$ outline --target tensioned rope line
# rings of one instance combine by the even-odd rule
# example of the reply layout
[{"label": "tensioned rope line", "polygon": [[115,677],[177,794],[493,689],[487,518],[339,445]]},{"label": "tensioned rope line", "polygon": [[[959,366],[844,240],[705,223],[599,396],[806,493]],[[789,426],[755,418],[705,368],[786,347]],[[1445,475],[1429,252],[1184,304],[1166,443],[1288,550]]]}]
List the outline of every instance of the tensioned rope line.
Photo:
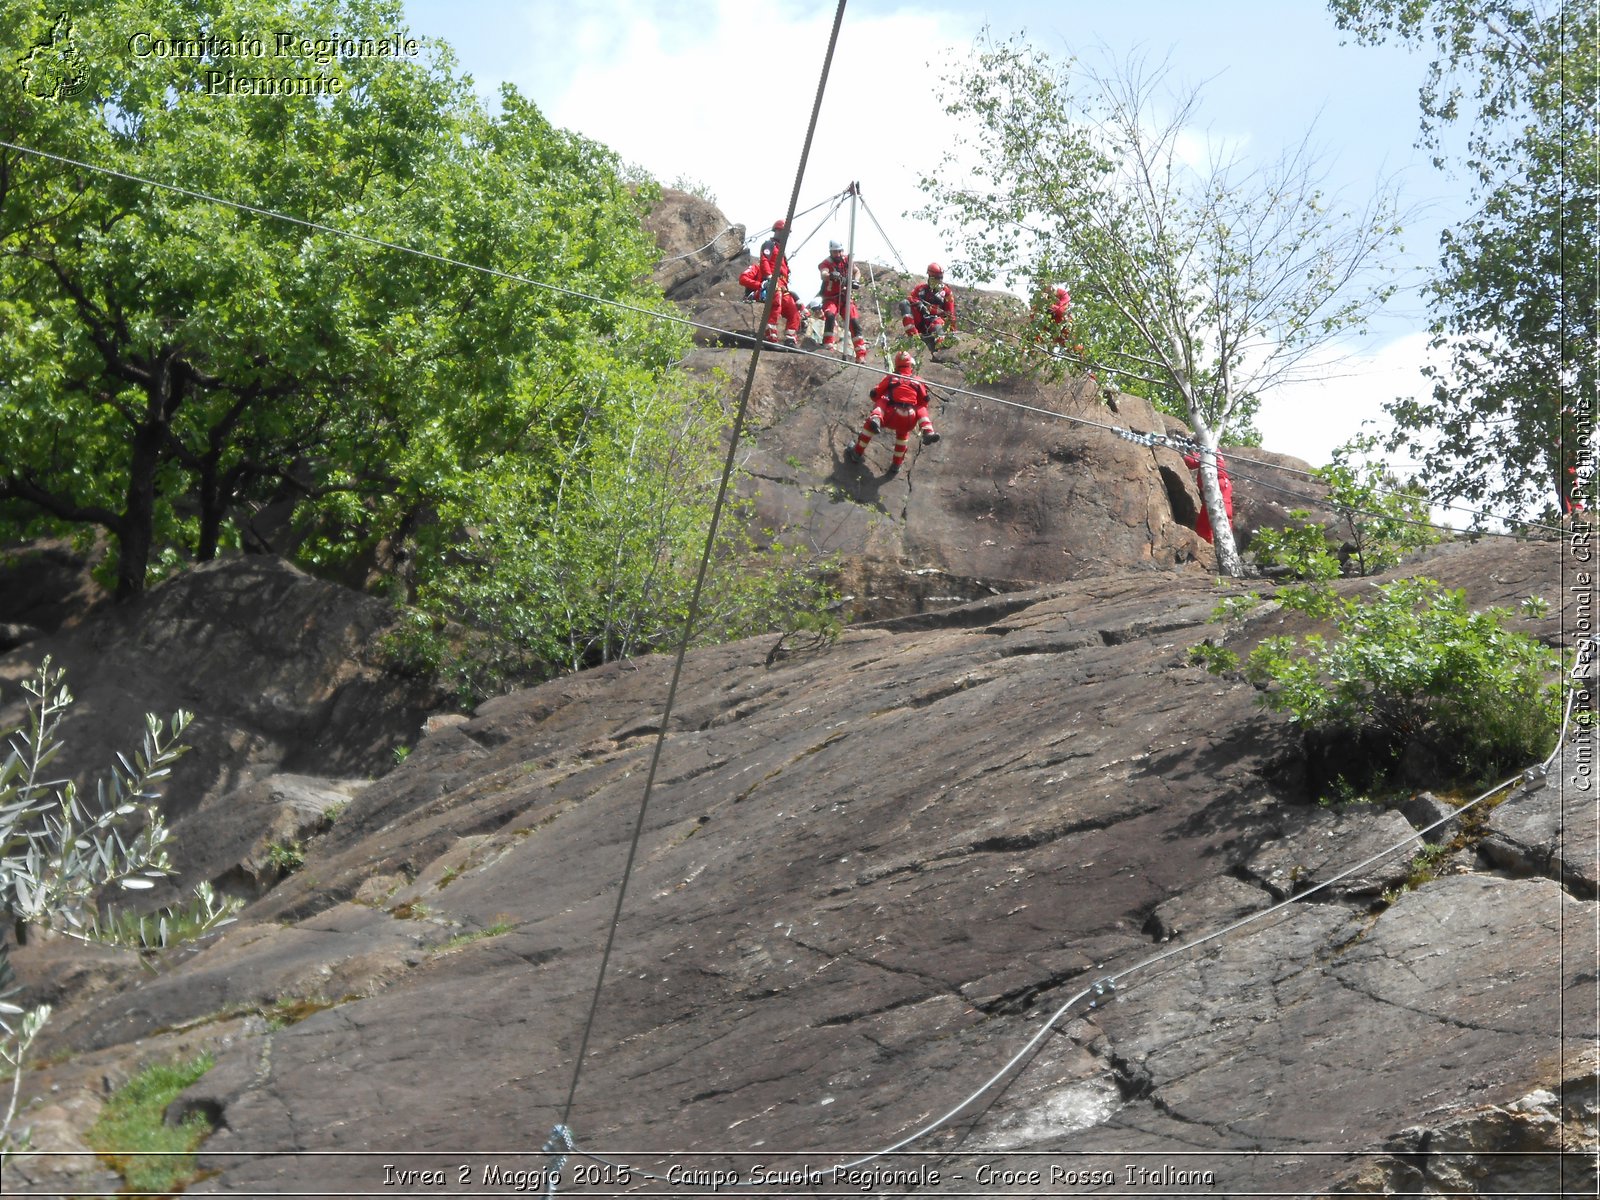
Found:
[{"label": "tensioned rope line", "polygon": [[[699,322],[677,313],[654,309],[539,280],[527,275],[496,268],[255,205],[0,139],[0,147],[98,174],[127,181],[282,222],[517,283],[733,339],[760,340],[748,333]],[[1120,436],[1144,437],[1122,427],[1049,410],[954,385],[932,385],[935,390],[957,394],[1111,432]],[[813,351],[786,346],[785,353],[808,355],[842,367],[879,373],[881,369]],[[1560,528],[1456,505],[1440,506],[1528,527],[1560,533]],[[1234,456],[1233,461],[1310,477],[1311,472]],[[825,198],[807,212],[839,198],[835,195]]]},{"label": "tensioned rope line", "polygon": [[[746,331],[731,330],[697,321],[672,312],[654,309],[538,280],[527,275],[491,267],[431,251],[231,199],[21,145],[0,139],[0,147],[111,177],[118,178],[241,211],[368,244],[559,294],[724,336],[759,341]],[[943,383],[938,389],[1116,433],[1119,427],[1068,414],[1061,413]],[[784,353],[810,356],[846,368],[880,374],[882,369],[839,359],[834,355],[786,346]]]},{"label": "tensioned rope line", "polygon": [[[559,1123],[552,1132],[551,1141],[559,1140],[569,1153],[575,1148],[570,1129],[571,1113],[621,916],[668,730],[669,723],[700,604],[724,504],[740,443],[740,435],[749,405],[761,349],[759,342],[751,357],[747,376],[737,409],[695,584],[690,598],[659,727],[597,975],[595,989],[574,1064],[573,1077]],[[778,258],[783,259],[785,242],[798,200],[847,1],[839,0],[820,74],[810,119],[800,155],[784,228],[779,237]],[[775,293],[769,303],[775,307],[778,298]]]},{"label": "tensioned rope line", "polygon": [[[1328,499],[1305,491],[1292,488],[1232,469],[1232,463],[1238,461],[1230,454],[1228,458],[1228,473],[1231,478],[1249,481],[1255,485],[1280,492],[1288,496],[1315,504],[1327,505],[1331,503]],[[1385,519],[1453,533],[1463,533],[1451,526],[1420,518],[1402,516],[1362,507],[1340,504],[1335,506],[1341,510],[1361,515],[1379,517]],[[1516,534],[1498,530],[1478,530],[1476,536],[1515,538]],[[1517,522],[1532,528],[1548,530],[1554,528],[1535,522]],[[1244,460],[1250,465],[1259,465],[1249,460]],[[1418,497],[1419,501],[1427,503],[1425,499]],[[1514,520],[1510,518],[1498,518],[1505,520]]]},{"label": "tensioned rope line", "polygon": [[[1560,534],[1564,532],[1561,528],[1543,522],[1491,512],[1452,502],[1438,502],[1429,498],[1430,506],[1475,517],[1491,519],[1522,527]],[[1230,464],[1242,464],[1314,479],[1314,471],[1268,462],[1242,455],[1235,448],[1228,451],[1227,457]],[[1024,352],[1037,349],[1018,333],[969,316],[966,321],[991,337],[1002,337],[1015,341]],[[1201,449],[1198,443],[1173,435],[1158,435],[1156,440],[1177,448]],[[1229,474],[1236,478],[1246,479],[1292,495],[1302,494],[1230,469]],[[1113,370],[1079,355],[1069,353],[1063,356],[1064,360],[1085,366]],[[1377,485],[1374,490],[1383,495],[1405,495],[1401,489]],[[1432,522],[1418,522],[1434,528],[1458,532],[1454,527]],[[1482,534],[1490,536],[1515,536],[1494,530],[1479,530]],[[1372,515],[1385,515],[1366,510],[1357,510]]]},{"label": "tensioned rope line", "polygon": [[[733,231],[740,226],[730,224],[725,226],[705,245],[683,253],[658,260],[657,266],[686,259],[711,248],[722,238],[723,234]],[[741,246],[748,244],[756,234],[743,238]]]},{"label": "tensioned rope line", "polygon": [[[1547,775],[1565,740],[1578,691],[1569,688],[1563,718],[1551,754],[1540,763],[1507,778],[1433,822],[1316,885],[1214,931],[1155,954],[1117,972],[1100,977],[1056,1008],[1036,1033],[984,1083],[948,1111],[885,1148],[834,1166],[835,1171],[848,1171],[897,1153],[946,1125],[1007,1077],[1018,1064],[1029,1058],[1062,1017],[1087,998],[1091,1009],[1115,997],[1119,982],[1173,957],[1189,952],[1285,910],[1332,886],[1414,843],[1518,782],[1530,783]],[[673,1182],[667,1178],[573,1145],[571,1151],[592,1161],[616,1167],[624,1166],[637,1177],[652,1182]],[[722,1183],[723,1188],[752,1187],[760,1184],[739,1180]]]}]

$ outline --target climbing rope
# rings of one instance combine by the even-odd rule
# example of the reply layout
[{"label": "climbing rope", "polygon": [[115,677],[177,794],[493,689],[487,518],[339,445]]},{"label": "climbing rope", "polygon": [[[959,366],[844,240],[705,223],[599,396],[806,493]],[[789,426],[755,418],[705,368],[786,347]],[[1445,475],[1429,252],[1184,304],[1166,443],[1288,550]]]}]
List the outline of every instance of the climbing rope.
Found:
[{"label": "climbing rope", "polygon": [[[729,329],[694,320],[676,312],[655,309],[543,281],[522,273],[503,270],[282,212],[0,139],[0,147],[107,177],[115,178],[288,224],[520,284],[544,291],[690,328],[734,341],[754,340],[748,332]],[[1123,436],[1134,431],[1079,416],[1049,410],[954,385],[937,385],[938,389]],[[1459,505],[1439,506],[1528,528],[1561,533],[1561,528],[1534,521],[1486,512]],[[878,368],[803,349],[786,348],[786,353],[810,355],[841,367],[880,373]],[[1311,472],[1230,455],[1233,461],[1310,477]],[[888,340],[879,308],[880,339],[887,353]],[[807,212],[844,197],[842,192],[817,203]]]},{"label": "climbing rope", "polygon": [[[715,542],[740,443],[761,350],[759,341],[750,361],[745,384],[735,412],[731,434],[699,566],[674,659],[674,665],[614,907],[599,964],[595,986],[574,1063],[572,1078],[558,1127],[564,1134],[566,1144],[571,1148],[570,1121],[586,1055],[639,846],[689,645],[694,631]],[[791,228],[847,1],[839,0],[819,78],[813,108],[801,152],[783,230],[779,236],[778,258],[784,257],[784,237]]]},{"label": "climbing rope", "polygon": [[[717,244],[724,234],[735,230],[740,227],[732,224],[724,226],[707,244],[693,250],[677,255],[661,259],[656,262],[658,267],[664,264],[683,260],[704,252]],[[748,245],[752,237],[746,237],[740,246]]]}]

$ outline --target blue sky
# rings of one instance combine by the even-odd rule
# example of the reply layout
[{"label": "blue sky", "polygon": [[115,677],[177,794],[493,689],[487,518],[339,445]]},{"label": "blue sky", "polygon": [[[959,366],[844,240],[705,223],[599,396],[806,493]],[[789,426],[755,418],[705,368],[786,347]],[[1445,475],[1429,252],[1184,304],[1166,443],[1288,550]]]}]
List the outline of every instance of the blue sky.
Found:
[{"label": "blue sky", "polygon": [[[952,256],[938,229],[912,216],[923,200],[916,179],[936,167],[952,132],[937,100],[940,81],[955,71],[985,24],[1001,38],[1024,28],[1039,49],[1100,64],[1138,53],[1169,61],[1174,82],[1202,86],[1202,135],[1238,143],[1247,155],[1270,159],[1311,132],[1335,189],[1358,208],[1382,179],[1394,178],[1410,216],[1403,242],[1404,288],[1362,339],[1351,339],[1323,381],[1295,384],[1268,398],[1259,421],[1268,447],[1320,462],[1366,418],[1381,418],[1381,401],[1420,390],[1417,372],[1425,358],[1425,313],[1413,286],[1434,260],[1440,228],[1465,213],[1465,185],[1434,169],[1427,154],[1416,149],[1417,91],[1427,69],[1427,57],[1392,46],[1364,47],[1346,42],[1323,5],[1312,0],[1116,0],[975,4],[850,0],[801,199],[802,209],[856,180],[894,247],[883,245],[866,221],[858,224],[857,249],[862,258],[891,262],[896,250],[915,269]],[[833,4],[727,0],[667,3],[644,0],[406,0],[410,32],[446,40],[485,96],[511,81],[558,124],[591,136],[668,183],[685,176],[708,189],[731,221],[760,229],[785,210],[833,14]],[[794,259],[845,234],[842,218]]]}]

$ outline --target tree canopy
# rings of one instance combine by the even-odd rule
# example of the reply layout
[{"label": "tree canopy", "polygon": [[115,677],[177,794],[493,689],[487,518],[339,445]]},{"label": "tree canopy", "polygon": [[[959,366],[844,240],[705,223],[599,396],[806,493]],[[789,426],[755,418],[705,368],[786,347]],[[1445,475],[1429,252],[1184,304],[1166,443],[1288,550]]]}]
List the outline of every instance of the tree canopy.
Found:
[{"label": "tree canopy", "polygon": [[[1597,75],[1600,71],[1600,31],[1594,0],[1329,0],[1339,25],[1367,44],[1392,36],[1435,54],[1420,94],[1421,144],[1435,149],[1438,166],[1466,171],[1473,185],[1473,214],[1442,236],[1439,270],[1425,288],[1434,346],[1449,351],[1449,369],[1424,372],[1434,382],[1430,396],[1399,398],[1389,407],[1398,427],[1393,443],[1424,454],[1422,477],[1439,499],[1466,498],[1519,510],[1565,510],[1581,482],[1576,476],[1579,446],[1592,435],[1600,349],[1596,308],[1600,231],[1597,227]],[[1443,130],[1462,121],[1470,125],[1466,149],[1456,160],[1443,155]]]},{"label": "tree canopy", "polygon": [[[1221,148],[1195,163],[1185,153],[1198,110],[1197,92],[1167,89],[1164,71],[1147,72],[1139,62],[1105,74],[1050,59],[1018,36],[1005,44],[982,38],[947,96],[947,111],[965,118],[975,130],[924,183],[933,217],[953,220],[962,231],[965,269],[980,280],[1029,276],[1070,280],[1082,325],[1093,317],[1092,351],[1097,368],[1168,391],[1208,451],[1228,432],[1243,429],[1263,392],[1303,371],[1313,350],[1360,323],[1387,292],[1373,271],[1396,229],[1392,197],[1381,192],[1359,213],[1338,211],[1321,189],[1318,164],[1306,140],[1273,163],[1257,164]],[[1220,566],[1232,575],[1241,569],[1210,454],[1202,454],[1202,489],[1213,524]]]},{"label": "tree canopy", "polygon": [[[66,41],[87,68],[84,90],[71,96],[37,87],[37,75],[7,73],[0,87],[0,138],[59,159],[0,148],[0,512],[18,533],[61,521],[101,525],[114,538],[118,594],[137,594],[164,557],[206,560],[221,548],[281,537],[256,525],[268,505],[292,512],[295,546],[314,562],[414,529],[421,515],[470,490],[474,473],[548,448],[619,413],[608,401],[653,386],[681,351],[684,336],[668,323],[508,278],[521,273],[568,289],[665,309],[645,283],[655,251],[638,221],[651,196],[625,186],[611,152],[555,127],[510,87],[491,116],[442,45],[420,44],[415,54],[272,56],[273,30],[380,34],[403,27],[401,6],[388,0],[241,0],[204,6],[123,1],[71,16],[64,34],[54,10],[20,0],[0,0],[0,27],[11,59]],[[267,57],[140,55],[128,31],[204,30],[262,36]],[[309,77],[328,88],[317,96],[217,94],[218,73],[242,77]],[[300,225],[242,208],[292,216]]]}]

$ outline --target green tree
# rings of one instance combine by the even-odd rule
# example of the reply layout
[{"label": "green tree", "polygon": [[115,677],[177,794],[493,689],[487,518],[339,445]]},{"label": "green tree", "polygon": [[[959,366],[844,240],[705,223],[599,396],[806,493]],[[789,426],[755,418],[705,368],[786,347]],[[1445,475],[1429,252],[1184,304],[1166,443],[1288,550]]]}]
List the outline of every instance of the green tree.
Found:
[{"label": "green tree", "polygon": [[[1285,567],[1298,578],[1321,582],[1345,573],[1363,576],[1379,573],[1397,565],[1406,554],[1441,540],[1429,520],[1427,497],[1418,484],[1401,482],[1371,458],[1379,440],[1368,432],[1335,449],[1330,464],[1312,471],[1312,477],[1327,487],[1326,505],[1338,518],[1332,528],[1311,521],[1309,510],[1292,510],[1289,515],[1299,525],[1259,529],[1251,547],[1258,564]],[[1329,551],[1338,549],[1344,561]]]},{"label": "green tree", "polygon": [[1360,323],[1388,290],[1365,280],[1396,229],[1392,197],[1380,193],[1361,214],[1335,212],[1320,189],[1317,163],[1306,141],[1263,168],[1221,151],[1197,169],[1186,163],[1181,139],[1197,117],[1197,93],[1161,97],[1164,80],[1132,64],[1119,74],[1099,74],[1037,54],[1020,36],[1003,45],[982,39],[954,85],[946,111],[967,118],[978,133],[948,154],[944,168],[923,181],[932,216],[960,227],[969,271],[981,280],[1027,274],[1068,279],[1114,335],[1095,341],[1096,367],[1171,391],[1202,448],[1201,483],[1222,571],[1235,576],[1243,570],[1218,487],[1214,451],[1225,434],[1244,427],[1264,391],[1296,376],[1314,350]]},{"label": "green tree", "polygon": [[[476,475],[477,492],[462,496],[442,512],[442,528],[469,528],[469,534],[424,582],[418,600],[430,612],[486,633],[462,645],[453,625],[413,630],[414,647],[429,665],[446,667],[473,698],[494,689],[506,677],[540,677],[666,648],[676,642],[685,624],[721,472],[724,418],[716,386],[681,383],[620,398],[607,420],[624,424],[627,436],[616,437],[597,410],[571,432],[541,431],[535,442],[551,446],[538,462],[506,460],[503,470]],[[780,628],[819,611],[829,594],[811,581],[825,563],[804,561],[779,542],[754,543],[746,513],[725,514],[691,637],[698,644]]]},{"label": "green tree", "polygon": [[[136,55],[128,31],[170,31],[356,33],[403,28],[403,10],[390,0],[234,0],[218,4],[123,1],[70,14],[70,40],[91,70],[82,96],[41,95],[16,72],[0,73],[0,137],[11,143],[316,223],[297,225],[14,150],[0,149],[0,511],[14,535],[64,523],[102,526],[114,539],[118,595],[137,594],[162,556],[206,560],[228,546],[262,547],[251,516],[269,503],[292,510],[300,556],[316,564],[422,528],[433,512],[478,489],[473,476],[529,451],[532,430],[561,438],[595,414],[606,424],[615,398],[651,389],[682,351],[683,335],[660,321],[505,277],[515,273],[648,309],[664,304],[645,282],[655,250],[638,223],[651,194],[623,184],[618,159],[600,146],[556,129],[511,88],[491,117],[442,45],[426,45],[417,56],[207,60]],[[11,62],[60,34],[57,6],[0,0],[0,56]],[[225,96],[214,91],[219,66],[240,75],[290,74],[330,81],[323,96]],[[392,242],[488,268],[479,272],[374,244]]]},{"label": "green tree", "polygon": [[[1594,0],[1329,0],[1339,25],[1368,45],[1392,36],[1436,54],[1420,94],[1421,144],[1434,150],[1436,164],[1464,169],[1473,183],[1473,214],[1442,236],[1439,271],[1425,288],[1435,347],[1449,350],[1449,369],[1424,372],[1434,380],[1431,396],[1399,398],[1389,406],[1397,425],[1392,445],[1424,453],[1424,479],[1439,499],[1460,497],[1526,511],[1554,498],[1554,511],[1565,511],[1579,446],[1593,431],[1600,343],[1597,333],[1597,178],[1596,102],[1600,33]],[[1470,125],[1464,152],[1446,155],[1445,132],[1462,123]]]}]

